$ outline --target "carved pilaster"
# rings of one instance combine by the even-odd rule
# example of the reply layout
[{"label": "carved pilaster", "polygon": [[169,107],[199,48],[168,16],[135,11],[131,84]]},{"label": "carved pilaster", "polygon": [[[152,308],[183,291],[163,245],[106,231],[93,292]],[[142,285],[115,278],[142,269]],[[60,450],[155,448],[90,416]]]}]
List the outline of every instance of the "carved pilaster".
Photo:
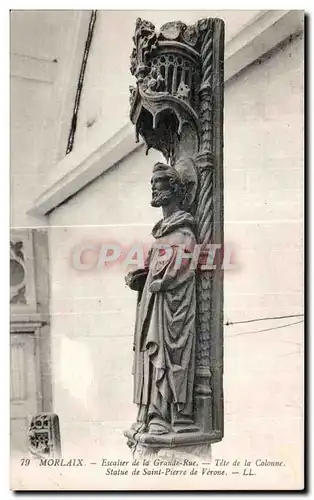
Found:
[{"label": "carved pilaster", "polygon": [[[222,145],[223,115],[223,45],[224,29],[223,22],[218,19],[209,19],[200,21],[204,34],[201,48],[202,70],[202,81],[199,93],[200,97],[199,123],[200,129],[200,148],[197,157],[197,165],[199,176],[199,190],[197,200],[196,219],[198,231],[198,241],[205,246],[209,244],[223,244],[223,221],[221,213],[223,182]],[[213,415],[222,414],[222,378],[217,373],[217,345],[222,346],[223,342],[222,321],[223,323],[222,310],[215,307],[214,296],[221,293],[222,282],[222,272],[218,267],[217,271],[199,269],[197,280],[198,312],[198,329],[196,363],[196,406],[198,410],[198,420],[204,430],[218,430],[222,432],[221,418],[213,423]],[[218,363],[222,365],[222,350],[221,359]],[[214,385],[215,393],[211,390]]]},{"label": "carved pilaster", "polygon": [[[199,112],[200,146],[197,158],[197,165],[200,188],[198,192],[196,212],[195,216],[197,227],[198,242],[203,244],[203,250],[207,249],[205,244],[211,243],[213,227],[213,161],[212,146],[213,128],[212,105],[212,78],[213,56],[213,20],[205,19],[199,22],[202,32],[201,50],[200,54],[202,63],[201,67],[202,79],[199,91],[200,103]],[[211,271],[199,269],[197,275],[197,338],[195,392],[197,420],[204,432],[212,431],[212,395],[210,383],[211,374],[209,361],[210,351],[210,330],[211,308],[212,278]]]},{"label": "carved pilaster", "polygon": [[[213,221],[213,241],[223,247],[224,243],[224,200],[223,196],[224,192],[223,187],[224,183],[223,168],[223,122],[224,88],[224,23],[220,20],[215,18],[214,23],[213,45],[215,49],[213,53],[213,80],[212,91],[213,113],[213,147],[214,169],[214,181],[213,185],[214,199],[213,212],[214,216]],[[224,283],[223,276],[224,272],[222,266],[217,265],[217,269],[213,273],[211,300],[211,310],[212,310],[210,331],[211,337],[210,365],[211,369],[211,383],[213,402],[213,429],[218,430],[222,438],[224,431],[223,400],[223,287]]]}]

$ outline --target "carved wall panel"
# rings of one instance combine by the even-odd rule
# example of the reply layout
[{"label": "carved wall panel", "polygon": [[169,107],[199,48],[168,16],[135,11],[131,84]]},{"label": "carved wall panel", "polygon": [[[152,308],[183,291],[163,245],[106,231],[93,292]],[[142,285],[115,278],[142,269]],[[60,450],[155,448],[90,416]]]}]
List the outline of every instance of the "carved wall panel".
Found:
[{"label": "carved wall panel", "polygon": [[26,230],[24,231],[11,231],[10,240],[10,296],[11,312],[36,312],[36,302],[34,268],[33,236],[31,231]]},{"label": "carved wall panel", "polygon": [[37,458],[52,458],[59,457],[61,453],[61,447],[60,434],[59,419],[57,415],[53,413],[41,413],[33,417],[30,424],[28,433],[29,441],[29,451]]},{"label": "carved wall panel", "polygon": [[49,287],[48,278],[49,272],[47,231],[41,230],[18,229],[20,230],[11,230],[10,241],[10,390],[11,449],[15,451],[26,453],[28,444],[27,439],[28,427],[32,418],[40,411],[51,411],[51,384],[50,361],[49,294]]}]

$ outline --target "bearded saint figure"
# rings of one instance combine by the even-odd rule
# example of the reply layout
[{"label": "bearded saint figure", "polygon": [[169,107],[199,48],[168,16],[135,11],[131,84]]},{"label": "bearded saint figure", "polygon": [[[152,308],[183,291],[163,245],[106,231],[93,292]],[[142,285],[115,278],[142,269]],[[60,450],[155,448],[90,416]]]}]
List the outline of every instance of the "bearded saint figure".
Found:
[{"label": "bearded saint figure", "polygon": [[193,393],[195,362],[195,313],[196,309],[195,270],[191,264],[191,258],[184,258],[184,252],[191,255],[195,245],[194,220],[191,214],[181,209],[184,197],[184,187],[179,174],[174,168],[158,162],[154,167],[151,181],[152,191],[151,206],[162,207],[163,217],[151,230],[156,242],[150,251],[144,269],[132,271],[126,276],[126,283],[131,289],[139,291],[134,340],[134,361],[133,365],[134,387],[133,401],[138,405],[137,421],[131,428],[137,433],[164,434],[170,432],[185,432],[198,430],[193,421]]}]

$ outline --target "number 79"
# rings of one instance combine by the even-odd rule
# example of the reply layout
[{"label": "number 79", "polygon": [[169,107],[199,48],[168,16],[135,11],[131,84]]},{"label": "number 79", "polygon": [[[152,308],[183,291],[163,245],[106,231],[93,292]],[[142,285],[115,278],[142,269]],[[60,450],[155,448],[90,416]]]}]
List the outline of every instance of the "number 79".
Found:
[{"label": "number 79", "polygon": [[20,465],[23,466],[29,466],[30,464],[30,459],[28,458],[21,458],[21,462]]}]

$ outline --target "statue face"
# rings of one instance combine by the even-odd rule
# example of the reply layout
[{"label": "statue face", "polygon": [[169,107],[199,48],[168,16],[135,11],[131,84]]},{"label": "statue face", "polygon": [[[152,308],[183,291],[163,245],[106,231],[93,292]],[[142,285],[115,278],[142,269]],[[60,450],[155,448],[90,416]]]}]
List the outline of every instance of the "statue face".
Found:
[{"label": "statue face", "polygon": [[156,172],[158,173],[154,174],[151,180],[152,193],[152,197],[151,206],[156,207],[165,206],[169,204],[173,200],[174,196],[173,190],[172,190],[170,185],[169,178],[165,173],[161,172]]}]

